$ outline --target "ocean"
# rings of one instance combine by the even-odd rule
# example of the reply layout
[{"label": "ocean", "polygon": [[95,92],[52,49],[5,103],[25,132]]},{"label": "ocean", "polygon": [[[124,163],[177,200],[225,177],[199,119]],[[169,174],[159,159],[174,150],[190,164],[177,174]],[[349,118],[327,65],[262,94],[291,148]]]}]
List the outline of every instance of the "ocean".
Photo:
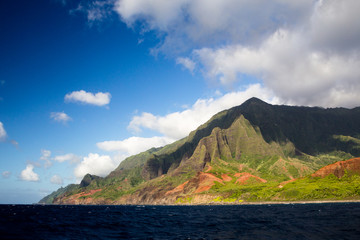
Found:
[{"label": "ocean", "polygon": [[311,204],[278,204],[202,206],[109,206],[105,205],[95,206],[57,205],[0,205],[0,239],[252,239],[360,239],[360,203],[316,203]]}]

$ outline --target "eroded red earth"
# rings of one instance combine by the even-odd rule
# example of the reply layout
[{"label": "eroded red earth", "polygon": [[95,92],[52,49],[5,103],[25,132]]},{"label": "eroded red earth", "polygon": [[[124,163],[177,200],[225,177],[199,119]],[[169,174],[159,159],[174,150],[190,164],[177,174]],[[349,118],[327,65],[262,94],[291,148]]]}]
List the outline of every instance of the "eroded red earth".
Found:
[{"label": "eroded red earth", "polygon": [[349,173],[355,173],[360,174],[360,158],[354,158],[344,161],[340,161],[329,165],[322,168],[311,175],[313,177],[319,177],[323,178],[333,173],[336,177],[340,178],[344,176],[346,170]]}]

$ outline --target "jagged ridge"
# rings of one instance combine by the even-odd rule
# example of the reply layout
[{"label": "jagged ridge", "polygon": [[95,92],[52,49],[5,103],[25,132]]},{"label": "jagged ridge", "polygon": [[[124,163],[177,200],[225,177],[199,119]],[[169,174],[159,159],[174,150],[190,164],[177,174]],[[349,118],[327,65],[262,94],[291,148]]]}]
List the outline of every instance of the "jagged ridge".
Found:
[{"label": "jagged ridge", "polygon": [[107,203],[134,203],[138,202],[153,203],[162,199],[164,203],[168,203],[164,197],[166,192],[173,190],[176,186],[192,179],[207,166],[214,166],[213,172],[208,174],[223,174],[227,172],[248,172],[267,179],[279,181],[304,176],[327,164],[354,156],[359,156],[360,114],[360,108],[350,109],[339,108],[335,109],[328,109],[304,107],[274,106],[253,97],[240,106],[218,113],[195,131],[185,138],[162,148],[152,149],[124,160],[117,169],[104,179],[92,181],[87,185],[58,195],[56,202],[62,202],[68,196],[84,191],[96,189],[105,189],[95,193],[95,197],[102,199]]}]

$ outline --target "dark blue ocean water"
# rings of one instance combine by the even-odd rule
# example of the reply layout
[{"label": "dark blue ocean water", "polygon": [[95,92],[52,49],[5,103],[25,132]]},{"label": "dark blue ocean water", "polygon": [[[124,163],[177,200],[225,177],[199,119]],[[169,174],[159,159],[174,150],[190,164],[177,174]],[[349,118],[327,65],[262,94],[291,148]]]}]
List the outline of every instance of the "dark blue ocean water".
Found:
[{"label": "dark blue ocean water", "polygon": [[264,205],[214,206],[53,206],[31,205],[0,205],[0,239],[360,239],[360,203],[324,203],[320,204],[298,204]]}]

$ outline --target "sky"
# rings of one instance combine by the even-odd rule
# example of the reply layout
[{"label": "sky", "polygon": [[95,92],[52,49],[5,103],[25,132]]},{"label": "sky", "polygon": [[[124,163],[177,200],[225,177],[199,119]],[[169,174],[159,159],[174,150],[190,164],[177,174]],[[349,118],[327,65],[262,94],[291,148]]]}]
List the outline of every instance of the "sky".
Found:
[{"label": "sky", "polygon": [[35,1],[19,0],[1,0],[0,8],[0,204],[21,204],[34,203],[59,188],[72,183],[79,183],[86,173],[105,176],[118,166],[125,158],[153,147],[160,147],[185,137],[217,112],[239,105],[253,96],[273,104],[352,108],[360,105],[360,18],[358,12],[360,1],[356,0],[115,0],[39,0]]}]

